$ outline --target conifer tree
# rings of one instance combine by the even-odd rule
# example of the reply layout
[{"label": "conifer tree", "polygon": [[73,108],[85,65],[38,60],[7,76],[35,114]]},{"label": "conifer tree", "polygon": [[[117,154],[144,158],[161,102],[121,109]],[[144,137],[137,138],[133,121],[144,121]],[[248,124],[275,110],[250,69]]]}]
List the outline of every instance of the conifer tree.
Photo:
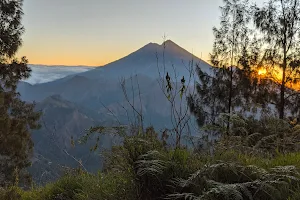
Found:
[{"label": "conifer tree", "polygon": [[38,120],[41,113],[34,112],[34,105],[21,101],[20,96],[16,90],[19,81],[29,77],[30,73],[30,69],[27,65],[27,61],[24,56],[20,61],[14,58],[15,55],[22,42],[21,36],[24,31],[21,20],[23,14],[22,9],[23,0],[1,0],[0,3],[0,186],[13,183],[13,181],[19,180],[23,174],[23,169],[30,165],[30,156],[32,152],[33,145],[30,133],[30,129],[35,129],[39,127]]},{"label": "conifer tree", "polygon": [[278,88],[274,90],[271,98],[277,107],[279,118],[284,120],[285,116],[285,111],[288,107],[292,111],[296,111],[300,105],[295,103],[299,101],[299,97],[300,93],[295,90],[292,90],[291,87],[294,87],[300,84],[300,27],[300,0],[269,0],[268,3],[261,7],[255,6],[253,14],[255,27],[263,37],[263,41],[266,45],[263,56],[263,66],[270,70],[268,71],[275,84],[277,84]]},{"label": "conifer tree", "polygon": [[[198,119],[198,124],[201,125],[204,123],[214,124],[216,122],[216,118],[222,113],[232,114],[233,112],[237,111],[235,108],[242,106],[248,98],[241,98],[244,96],[250,95],[250,87],[247,86],[251,83],[248,78],[251,72],[249,60],[250,60],[249,52],[251,47],[250,31],[247,26],[250,20],[250,16],[248,10],[248,1],[236,0],[224,0],[224,5],[221,9],[222,16],[221,17],[220,28],[214,28],[213,31],[215,36],[215,40],[211,57],[211,62],[214,67],[213,72],[210,74],[202,71],[201,68],[197,67],[199,81],[197,85],[197,95],[188,97],[188,101],[191,111]],[[227,124],[227,130],[229,127],[229,118]]]}]

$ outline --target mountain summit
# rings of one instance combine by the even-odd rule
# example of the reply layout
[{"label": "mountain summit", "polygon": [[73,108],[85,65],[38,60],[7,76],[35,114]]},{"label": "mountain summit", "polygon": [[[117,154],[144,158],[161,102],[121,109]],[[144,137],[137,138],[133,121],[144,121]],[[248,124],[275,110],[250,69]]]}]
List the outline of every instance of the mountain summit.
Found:
[{"label": "mountain summit", "polygon": [[100,78],[113,77],[118,78],[123,77],[125,78],[137,74],[143,74],[148,76],[152,78],[158,78],[158,67],[164,66],[171,76],[175,66],[176,72],[182,75],[188,75],[188,71],[186,67],[190,65],[191,61],[193,61],[193,64],[198,64],[205,72],[207,68],[208,70],[212,67],[202,60],[186,50],[171,40],[167,40],[161,44],[153,43],[149,43],[141,48],[126,56],[120,59],[108,64],[90,71],[80,74],[89,78]]},{"label": "mountain summit", "polygon": [[129,56],[133,54],[139,54],[139,56],[144,53],[157,54],[159,55],[157,56],[162,56],[162,54],[165,54],[165,56],[169,56],[173,58],[181,59],[186,60],[190,60],[194,58],[198,59],[196,60],[201,60],[195,56],[191,53],[186,50],[171,40],[167,40],[161,44],[153,43],[149,43],[131,54]]},{"label": "mountain summit", "polygon": [[161,46],[165,46],[172,49],[184,49],[177,44],[171,40],[167,40],[161,44]]},{"label": "mountain summit", "polygon": [[168,40],[161,44],[161,46],[165,49],[167,53],[172,54],[172,55],[182,59],[188,59],[186,58],[192,59],[196,58],[194,59],[201,60],[194,55],[183,48],[171,40]]}]

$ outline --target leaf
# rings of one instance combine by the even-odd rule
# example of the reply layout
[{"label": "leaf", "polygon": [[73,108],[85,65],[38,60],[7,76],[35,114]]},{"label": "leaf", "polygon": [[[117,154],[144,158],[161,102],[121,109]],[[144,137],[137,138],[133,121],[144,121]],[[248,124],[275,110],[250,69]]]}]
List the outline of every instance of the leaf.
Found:
[{"label": "leaf", "polygon": [[74,149],[75,145],[75,142],[73,136],[71,136],[71,145]]}]

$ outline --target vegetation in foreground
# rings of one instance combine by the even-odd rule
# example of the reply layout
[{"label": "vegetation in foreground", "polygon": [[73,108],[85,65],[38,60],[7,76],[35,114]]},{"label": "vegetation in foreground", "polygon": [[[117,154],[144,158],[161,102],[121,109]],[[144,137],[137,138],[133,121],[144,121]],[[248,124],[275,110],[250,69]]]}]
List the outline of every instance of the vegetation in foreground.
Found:
[{"label": "vegetation in foreground", "polygon": [[[300,199],[300,154],[297,150],[297,143],[286,145],[282,145],[271,153],[264,153],[273,151],[268,148],[275,143],[284,144],[280,140],[282,133],[289,133],[291,138],[296,131],[298,133],[300,129],[299,125],[288,125],[276,133],[271,134],[270,131],[279,130],[275,126],[286,122],[276,119],[271,119],[273,123],[271,127],[263,125],[258,127],[261,137],[256,142],[246,143],[240,143],[236,138],[246,141],[253,137],[257,137],[258,132],[245,135],[241,131],[231,132],[229,137],[227,133],[215,144],[216,150],[212,153],[203,149],[191,150],[184,147],[176,148],[167,145],[163,138],[159,138],[153,128],[148,128],[145,132],[133,131],[130,136],[124,136],[123,145],[114,146],[111,151],[105,154],[106,160],[105,169],[97,174],[90,174],[80,169],[70,171],[59,180],[42,187],[33,187],[29,190],[23,190],[18,187],[12,186],[0,192],[0,199],[20,199],[24,200],[37,199],[53,200],[58,199],[69,200],[73,199],[78,200],[88,199],[92,200],[103,199],[191,199],[219,200],[243,199],[247,200],[256,199]],[[254,122],[239,118],[239,120],[232,121],[231,126],[240,129],[245,128]],[[245,122],[241,127],[241,121]]]}]

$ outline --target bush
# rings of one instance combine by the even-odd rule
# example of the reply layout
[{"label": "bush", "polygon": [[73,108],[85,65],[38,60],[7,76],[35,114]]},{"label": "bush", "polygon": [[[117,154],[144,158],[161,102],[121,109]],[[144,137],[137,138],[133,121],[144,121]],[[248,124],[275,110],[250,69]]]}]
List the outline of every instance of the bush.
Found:
[{"label": "bush", "polygon": [[[238,148],[221,148],[225,140],[222,140],[212,156],[204,152],[194,151],[184,148],[169,148],[158,136],[151,127],[144,132],[137,132],[123,138],[123,145],[113,146],[111,151],[106,153],[106,160],[105,167],[102,173],[90,174],[82,171],[74,170],[57,181],[40,188],[34,188],[28,191],[24,191],[17,187],[8,188],[0,190],[0,199],[43,200],[96,200],[105,199],[109,200],[116,199],[135,200],[142,199],[146,200],[159,199],[192,199],[213,200],[240,199],[244,200],[257,199],[299,199],[299,190],[300,176],[299,172],[300,162],[300,153],[296,152],[290,153],[261,154],[250,151],[238,151]],[[233,136],[225,139],[231,139],[230,144],[237,144]]]},{"label": "bush", "polygon": [[5,188],[0,188],[0,199],[3,200],[13,200],[20,199],[21,197],[21,189],[17,187],[11,186],[13,187],[9,187],[4,189]]}]

